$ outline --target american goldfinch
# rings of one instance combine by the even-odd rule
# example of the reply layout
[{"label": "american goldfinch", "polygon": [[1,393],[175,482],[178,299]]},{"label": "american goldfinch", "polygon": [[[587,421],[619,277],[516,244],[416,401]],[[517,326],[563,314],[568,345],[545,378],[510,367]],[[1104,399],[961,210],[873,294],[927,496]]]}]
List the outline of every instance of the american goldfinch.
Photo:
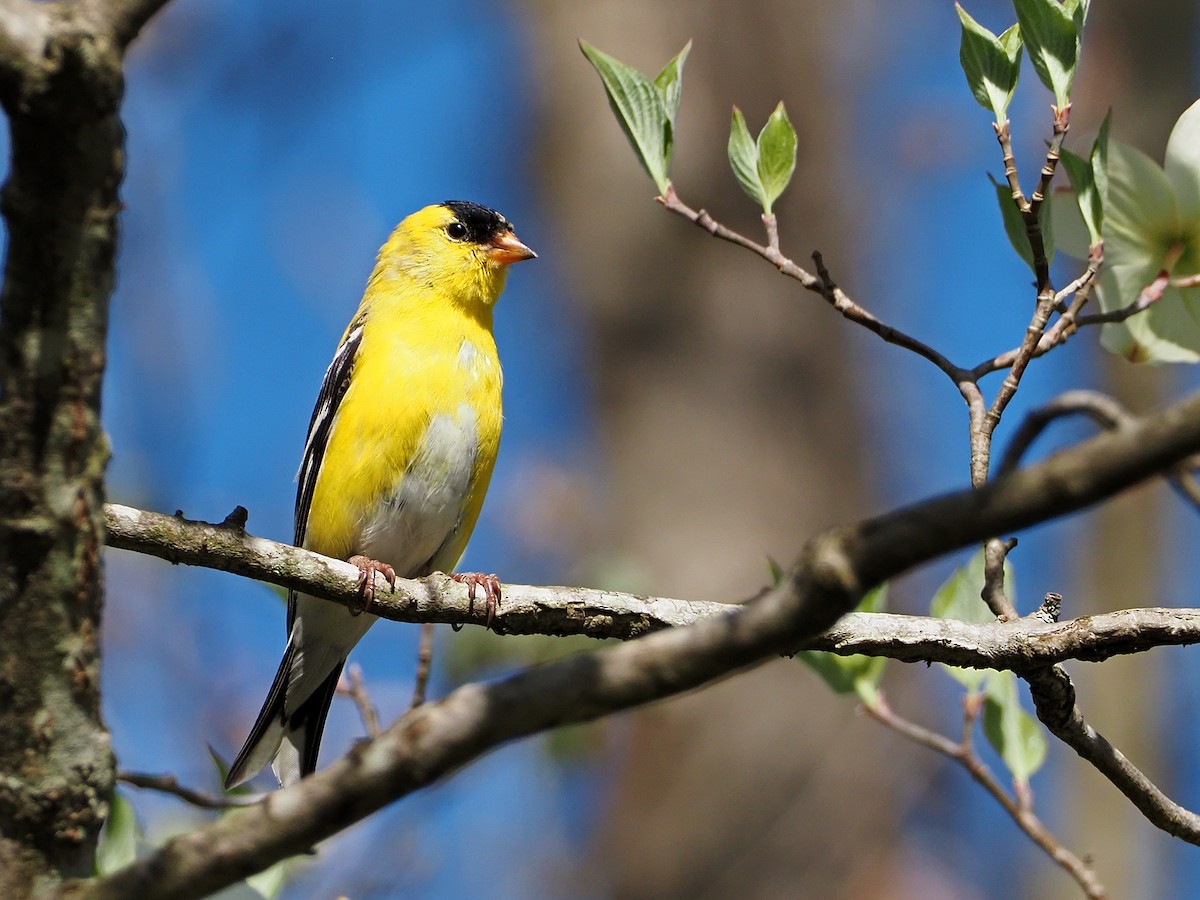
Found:
[{"label": "american goldfinch", "polygon": [[[295,516],[295,545],[360,566],[360,589],[369,608],[375,571],[391,581],[454,568],[477,521],[496,458],[501,430],[501,370],[493,335],[493,308],[505,284],[508,266],[537,255],[517,238],[510,223],[494,210],[465,201],[449,201],[417,211],[398,225],[380,251],[360,305],[343,336],[322,383],[308,431],[298,482]],[[252,778],[269,762],[283,787],[314,771],[324,724],[346,657],[377,617],[292,591],[288,600],[288,643],[265,703],[226,779],[227,789]],[[483,584],[494,604],[496,579],[471,573],[454,577],[471,585]]]}]

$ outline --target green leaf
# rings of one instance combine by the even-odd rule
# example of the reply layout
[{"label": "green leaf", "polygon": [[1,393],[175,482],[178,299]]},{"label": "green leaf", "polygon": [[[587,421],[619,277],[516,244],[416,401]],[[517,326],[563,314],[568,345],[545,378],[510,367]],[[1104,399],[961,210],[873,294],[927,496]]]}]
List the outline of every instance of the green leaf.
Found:
[{"label": "green leaf", "polygon": [[772,557],[768,556],[767,560],[771,582],[771,586],[778,586],[782,581],[785,575],[784,569],[779,562]]},{"label": "green leaf", "polygon": [[108,815],[101,831],[95,857],[95,874],[99,876],[108,875],[133,863],[136,857],[136,851],[142,837],[133,806],[120,791],[113,793]]},{"label": "green leaf", "polygon": [[1020,706],[1016,685],[1016,676],[1010,671],[990,673],[983,708],[982,723],[985,736],[1001,758],[1016,781],[1027,783],[1031,777],[1044,763],[1047,748],[1044,736],[1037,720]]},{"label": "green leaf", "polygon": [[[984,554],[980,548],[965,565],[955,570],[935,594],[931,602],[930,614],[936,618],[954,619],[975,624],[987,624],[995,621],[995,617],[983,601],[981,596],[984,585]],[[944,670],[971,693],[977,692],[988,675],[988,671],[943,665]],[[1005,590],[1015,606],[1014,581],[1011,566],[1005,562]]]},{"label": "green leaf", "polygon": [[[1010,61],[1015,64],[1018,69],[1024,45],[1020,31],[1019,24],[1015,23],[998,36],[998,40]],[[1017,78],[1014,74],[1014,90]]]},{"label": "green leaf", "polygon": [[666,114],[673,133],[681,97],[682,77],[682,72],[684,64],[692,46],[693,41],[689,40],[682,50],[671,60],[667,64],[656,77],[654,82],[662,97]]},{"label": "green leaf", "polygon": [[764,196],[763,203],[764,212],[770,214],[774,203],[789,183],[795,169],[797,144],[796,132],[787,116],[782,100],[769,117],[758,137],[757,144],[758,160],[757,169]]},{"label": "green leaf", "polygon": [[1067,104],[1079,54],[1082,19],[1087,9],[1079,5],[1078,0],[1069,7],[1054,0],[1013,0],[1023,41],[1028,49],[1031,62],[1040,80],[1054,94],[1056,105],[1061,108]]},{"label": "green leaf", "polygon": [[1103,209],[1107,202],[1109,185],[1108,168],[1108,153],[1109,135],[1111,120],[1111,107],[1101,124],[1090,155],[1090,160],[1093,178],[1098,197],[1098,204],[1100,212],[1098,219],[1098,230],[1102,230],[1103,216]]},{"label": "green leaf", "polygon": [[1056,244],[1050,205],[1046,201],[1039,206],[1038,217],[1047,264],[1053,263],[1056,251]]},{"label": "green leaf", "polygon": [[1102,211],[1100,199],[1093,175],[1093,170],[1089,161],[1069,151],[1063,150],[1061,154],[1061,162],[1069,178],[1078,207],[1088,233],[1089,246],[1094,246],[1100,242]]},{"label": "green leaf", "polygon": [[1007,110],[1016,88],[1019,76],[1022,47],[1019,25],[1013,25],[998,38],[991,31],[980,25],[956,2],[956,8],[962,27],[960,46],[960,64],[975,98],[984,108],[993,112],[997,123],[1003,123],[1007,118]]},{"label": "green leaf", "polygon": [[[223,784],[228,774],[230,767],[222,755],[218,753],[210,743],[207,749],[217,775],[217,779],[219,783]],[[238,788],[228,793],[239,793]]]},{"label": "green leaf", "polygon": [[[664,90],[641,73],[581,40],[580,48],[600,76],[614,114],[645,169],[661,193],[666,193],[673,142],[673,128],[664,97]],[[675,70],[674,81],[668,85],[670,92],[678,92],[683,53],[673,61]],[[666,72],[673,67],[669,63]],[[664,81],[670,82],[670,74]]]},{"label": "green leaf", "polygon": [[[878,703],[878,688],[886,663],[886,657],[871,657],[859,654],[844,656],[824,651],[802,651],[795,656],[814,670],[827,684],[831,689],[840,694],[856,693],[864,705],[872,707]],[[886,583],[867,592],[855,611],[859,612],[876,613],[886,608]]]},{"label": "green leaf", "polygon": [[746,193],[759,204],[765,206],[765,195],[758,171],[758,148],[748,129],[742,112],[735,106],[733,110],[728,147],[728,157],[733,171],[738,182]]},{"label": "green leaf", "polygon": [[[930,604],[930,615],[939,618],[953,619],[976,624],[989,624],[995,622],[995,617],[983,601],[981,595],[984,584],[984,555],[980,548],[966,564],[956,569],[935,594]],[[1011,574],[1006,567],[1006,589]]]},{"label": "green leaf", "polygon": [[770,214],[774,203],[787,186],[794,172],[796,161],[796,133],[787,116],[784,104],[780,102],[767,120],[756,141],[752,138],[741,111],[735,106],[733,110],[728,147],[728,155],[732,170],[744,191],[762,207],[764,213]]},{"label": "green leaf", "polygon": [[275,900],[286,886],[293,860],[284,859],[268,868],[245,879],[245,885],[265,900]]},{"label": "green leaf", "polygon": [[1032,270],[1034,264],[1031,245],[1028,239],[1023,218],[1014,201],[1011,189],[1007,183],[998,182],[989,175],[992,182],[999,207],[1005,232],[1013,248]]},{"label": "green leaf", "polygon": [[1063,0],[1063,5],[1071,14],[1076,27],[1077,32],[1081,33],[1086,20],[1090,5],[1090,0]]},{"label": "green leaf", "polygon": [[1102,240],[1104,209],[1108,192],[1108,146],[1111,110],[1105,116],[1087,160],[1066,150],[1062,151],[1062,161],[1072,185],[1074,194],[1089,237],[1089,246],[1094,246]]},{"label": "green leaf", "polygon": [[[996,195],[1002,218],[1004,229],[1010,243],[1021,258],[1033,269],[1034,263],[1032,248],[1026,229],[1024,218],[1013,200],[1011,189],[1008,184],[991,179]],[[1050,203],[1042,203],[1038,211],[1038,216],[1047,263],[1052,262],[1055,250],[1053,229],[1050,213]]]}]

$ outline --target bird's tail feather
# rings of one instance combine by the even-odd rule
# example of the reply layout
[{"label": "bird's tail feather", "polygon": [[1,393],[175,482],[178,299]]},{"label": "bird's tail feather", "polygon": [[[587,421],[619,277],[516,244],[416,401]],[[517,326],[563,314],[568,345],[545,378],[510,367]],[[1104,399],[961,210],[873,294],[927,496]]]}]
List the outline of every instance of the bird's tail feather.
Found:
[{"label": "bird's tail feather", "polygon": [[327,716],[344,664],[344,660],[336,666],[319,686],[282,724],[281,740],[274,755],[273,770],[281,785],[286,787],[315,771],[320,744]]},{"label": "bird's tail feather", "polygon": [[320,743],[326,719],[344,664],[343,659],[307,698],[288,716],[286,699],[297,658],[294,642],[289,642],[263,706],[243,746],[230,768],[225,781],[225,789],[231,789],[249,780],[270,763],[281,785],[285,787],[315,771]]},{"label": "bird's tail feather", "polygon": [[244,744],[228,771],[224,785],[225,789],[229,790],[249,780],[271,762],[276,753],[287,730],[284,704],[295,656],[294,642],[289,641],[267,696],[255,722]]}]

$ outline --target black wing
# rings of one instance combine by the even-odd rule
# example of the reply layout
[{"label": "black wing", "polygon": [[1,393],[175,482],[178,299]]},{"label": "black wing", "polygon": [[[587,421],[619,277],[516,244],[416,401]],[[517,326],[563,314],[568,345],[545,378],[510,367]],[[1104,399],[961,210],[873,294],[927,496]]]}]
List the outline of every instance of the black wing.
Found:
[{"label": "black wing", "polygon": [[[363,335],[363,321],[361,316],[353,321],[325,374],[310,422],[299,474],[295,510],[295,523],[294,542],[296,546],[303,546],[315,487],[333,423],[339,406],[348,388]],[[287,628],[290,633],[295,613],[295,592],[289,592]]]}]

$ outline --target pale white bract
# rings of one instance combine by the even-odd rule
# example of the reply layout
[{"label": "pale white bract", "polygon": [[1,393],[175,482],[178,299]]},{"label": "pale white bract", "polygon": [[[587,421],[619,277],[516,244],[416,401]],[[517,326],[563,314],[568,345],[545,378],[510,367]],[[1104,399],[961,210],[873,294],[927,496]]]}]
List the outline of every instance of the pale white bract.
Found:
[{"label": "pale white bract", "polygon": [[[1162,167],[1141,151],[1112,139],[1108,151],[1108,192],[1104,204],[1104,263],[1095,293],[1104,312],[1121,309],[1134,302],[1166,270],[1174,283],[1200,273],[1200,101],[1195,102],[1179,119],[1169,139]],[[1172,283],[1150,307],[1119,323],[1104,324],[1101,342],[1106,348],[1135,362],[1200,362],[1200,287],[1182,287]],[[1074,195],[1056,195],[1052,210],[1058,248],[1070,255],[1086,260],[1089,240]]]}]

